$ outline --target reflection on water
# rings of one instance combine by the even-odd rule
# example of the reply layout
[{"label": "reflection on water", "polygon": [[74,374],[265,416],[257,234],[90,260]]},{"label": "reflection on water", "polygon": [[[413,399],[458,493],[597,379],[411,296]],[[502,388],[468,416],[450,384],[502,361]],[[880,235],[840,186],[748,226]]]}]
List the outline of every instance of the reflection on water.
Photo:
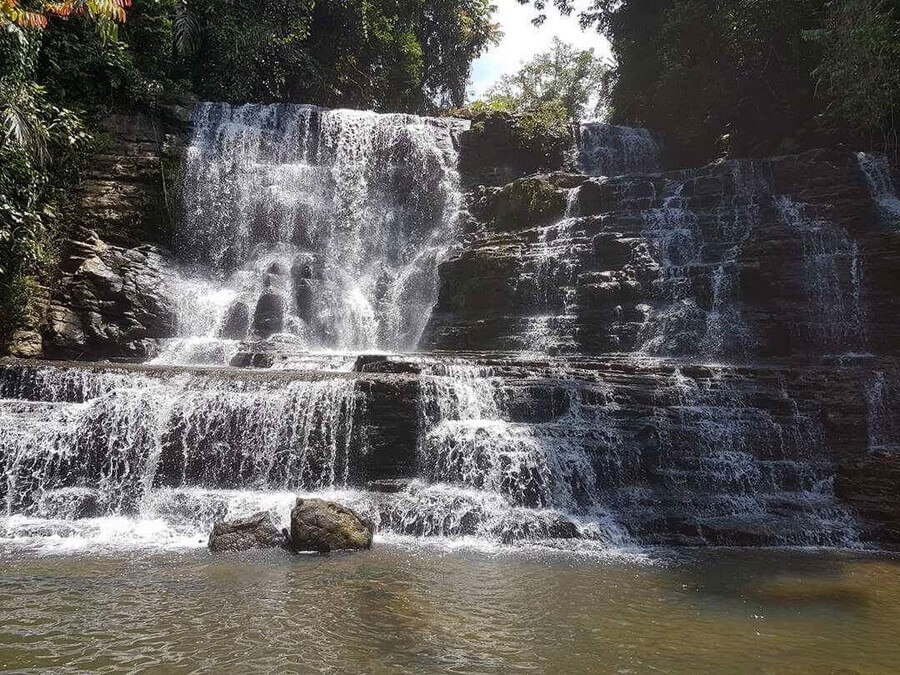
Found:
[{"label": "reflection on water", "polygon": [[798,552],[704,551],[658,555],[652,562],[585,560],[556,555],[501,555],[382,546],[358,555],[294,556],[280,552],[214,556],[205,552],[33,557],[10,551],[0,552],[0,670],[64,667],[93,670],[156,668],[174,671],[329,669],[333,672],[386,671],[497,671],[526,670],[564,672],[728,671],[787,672],[891,672],[900,660],[900,558]]}]

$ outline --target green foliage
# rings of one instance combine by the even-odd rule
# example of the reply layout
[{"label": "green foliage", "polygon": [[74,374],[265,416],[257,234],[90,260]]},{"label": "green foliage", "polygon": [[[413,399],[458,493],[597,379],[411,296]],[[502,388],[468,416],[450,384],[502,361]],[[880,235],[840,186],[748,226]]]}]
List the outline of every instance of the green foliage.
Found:
[{"label": "green foliage", "polygon": [[610,64],[595,56],[593,49],[579,50],[555,37],[551,49],[534,57],[515,74],[502,77],[488,92],[489,100],[497,99],[505,105],[518,110],[532,109],[556,101],[562,105],[571,119],[579,119],[586,115],[589,101],[601,93],[611,69]]},{"label": "green foliage", "polygon": [[73,179],[90,139],[79,117],[69,110],[55,104],[46,88],[35,81],[42,34],[37,31],[9,27],[0,33],[0,149],[0,317],[0,341],[5,340],[26,315],[35,276],[45,278],[53,266],[55,257],[54,244],[60,202]]},{"label": "green foliage", "polygon": [[[671,151],[684,163],[695,163],[726,155],[761,155],[840,143],[898,152],[896,119],[900,86],[900,1],[889,0],[592,0],[580,15],[582,25],[596,27],[610,38],[617,65],[610,83],[610,106],[612,122],[647,126],[663,134]],[[548,6],[572,13],[573,0],[519,0],[536,8],[538,22]]]},{"label": "green foliage", "polygon": [[884,146],[896,157],[900,151],[900,136],[898,130],[900,111],[900,6],[879,0],[844,0],[828,3],[828,13],[824,28],[808,32],[806,36],[822,48],[822,61],[813,73],[817,81],[818,93],[828,100],[827,114],[832,120],[848,122],[865,133],[882,133]]},{"label": "green foliage", "polygon": [[529,177],[515,181],[503,187],[495,198],[493,206],[493,219],[496,226],[501,229],[515,229],[525,223],[532,225],[557,221],[562,215],[565,208],[565,199],[550,183],[540,178]]},{"label": "green foliage", "polygon": [[482,160],[490,158],[492,153],[501,153],[491,160],[496,164],[507,163],[515,164],[527,171],[535,171],[562,165],[566,155],[574,142],[571,123],[567,110],[560,101],[554,100],[526,110],[517,110],[515,101],[499,98],[488,101],[478,101],[466,107],[448,111],[449,115],[472,120],[468,142],[478,149]]},{"label": "green foliage", "polygon": [[[190,59],[190,67],[194,89],[201,98],[212,100],[269,102],[290,99],[289,92],[297,83],[306,81],[312,76],[311,63],[305,46],[308,39],[314,4],[313,0],[268,0],[261,2],[250,0],[196,0],[187,2],[179,25],[179,46]],[[194,33],[182,26],[187,16],[195,24]]]},{"label": "green foliage", "polygon": [[38,35],[14,28],[0,35],[0,62],[10,65],[0,79],[0,180],[0,274],[30,273],[38,269],[48,256],[47,248],[49,227],[56,215],[55,198],[59,186],[55,181],[69,178],[76,160],[89,142],[89,138],[79,118],[73,113],[52,103],[46,89],[32,80]]},{"label": "green foliage", "polygon": [[9,339],[16,330],[22,327],[23,323],[27,320],[31,306],[38,291],[38,284],[34,277],[22,274],[0,274],[0,306],[5,310],[0,313],[0,347],[6,347]]},{"label": "green foliage", "polygon": [[549,150],[553,151],[553,146],[560,142],[569,143],[571,133],[569,112],[560,100],[553,100],[539,104],[534,107],[520,112],[516,119],[516,126],[519,134],[526,146],[537,150],[545,145],[549,145]]},{"label": "green foliage", "polygon": [[175,43],[184,56],[189,56],[195,90],[204,98],[218,100],[272,102],[312,102],[327,106],[344,106],[416,112],[428,111],[462,101],[471,63],[496,37],[496,29],[489,19],[493,9],[488,0],[379,0],[316,2],[312,0],[179,0],[175,14]]}]

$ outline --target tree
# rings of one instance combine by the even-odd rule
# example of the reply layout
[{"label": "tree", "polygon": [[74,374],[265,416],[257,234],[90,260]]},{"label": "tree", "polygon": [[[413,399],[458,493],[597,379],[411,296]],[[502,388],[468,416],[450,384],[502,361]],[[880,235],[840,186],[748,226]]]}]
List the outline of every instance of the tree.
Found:
[{"label": "tree", "polygon": [[552,46],[547,52],[537,55],[516,73],[502,77],[487,93],[491,99],[506,101],[509,107],[516,109],[531,109],[555,101],[559,101],[571,119],[581,119],[585,114],[590,100],[600,94],[611,69],[611,65],[603,59],[595,56],[593,49],[579,50],[555,37]]},{"label": "tree", "polygon": [[194,87],[202,97],[217,100],[269,102],[309,102],[327,106],[344,106],[408,112],[427,112],[462,102],[472,61],[498,37],[497,26],[490,21],[494,9],[489,0],[336,0],[330,2],[295,0],[177,0],[174,28],[176,45],[183,56],[190,56]]},{"label": "tree", "polygon": [[900,52],[900,2],[891,3],[880,0],[843,0],[829,3],[824,27],[806,34],[822,48],[822,61],[814,71],[818,93],[828,101],[826,114],[833,120],[850,124],[859,129],[862,133],[880,135],[883,146],[896,159],[900,153]]},{"label": "tree", "polygon": [[[665,136],[667,149],[680,164],[696,164],[723,156],[756,156],[843,143],[900,154],[896,118],[900,104],[900,2],[893,0],[592,0],[579,15],[582,26],[600,30],[609,38],[617,64],[609,79],[610,119],[616,123],[650,127]],[[518,0],[536,10],[535,22],[540,23],[551,6],[566,14],[574,12],[573,0]]]},{"label": "tree", "polygon": [[24,6],[20,0],[0,0],[0,26],[13,23],[23,28],[38,29],[46,28],[49,18],[54,17],[88,16],[94,21],[99,32],[107,39],[114,39],[116,35],[116,23],[124,22],[126,18],[126,8],[131,5],[131,0],[62,0],[56,1],[42,0],[34,5]]}]

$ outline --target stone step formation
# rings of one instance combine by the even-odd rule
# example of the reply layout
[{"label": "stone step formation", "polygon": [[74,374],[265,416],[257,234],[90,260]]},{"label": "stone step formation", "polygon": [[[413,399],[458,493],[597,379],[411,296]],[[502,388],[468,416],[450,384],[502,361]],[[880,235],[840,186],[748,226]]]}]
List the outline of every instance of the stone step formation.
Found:
[{"label": "stone step formation", "polygon": [[[0,368],[0,535],[33,543],[58,535],[90,541],[130,538],[152,545],[205,545],[213,523],[273,512],[284,526],[299,494],[344,503],[375,525],[379,537],[591,551],[658,545],[808,546],[900,548],[900,286],[900,226],[891,209],[897,198],[889,168],[879,157],[827,150],[764,160],[728,161],[698,169],[663,171],[664,151],[651,133],[585,122],[578,133],[580,168],[548,165],[534,175],[535,158],[524,157],[509,129],[492,141],[489,157],[510,156],[506,166],[480,166],[473,139],[498,126],[448,120],[291,106],[200,105],[195,112],[180,176],[181,213],[172,251],[81,231],[69,248],[65,278],[51,295],[40,352],[82,361],[8,360]],[[477,178],[500,174],[511,183],[482,186]]]}]

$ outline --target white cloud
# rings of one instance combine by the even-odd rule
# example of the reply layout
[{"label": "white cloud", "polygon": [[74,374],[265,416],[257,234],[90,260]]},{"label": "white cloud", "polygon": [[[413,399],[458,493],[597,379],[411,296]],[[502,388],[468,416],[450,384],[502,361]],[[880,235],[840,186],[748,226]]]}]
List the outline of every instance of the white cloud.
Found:
[{"label": "white cloud", "polygon": [[582,31],[578,23],[578,10],[587,5],[587,0],[575,3],[576,11],[566,18],[548,7],[546,21],[539,28],[530,23],[536,14],[532,6],[519,4],[516,0],[493,0],[497,8],[493,20],[499,24],[504,34],[501,42],[474,62],[468,93],[471,99],[479,98],[501,75],[514,73],[527,61],[535,55],[548,50],[555,36],[581,49],[594,48],[597,55],[610,56],[609,42],[592,28]]}]

